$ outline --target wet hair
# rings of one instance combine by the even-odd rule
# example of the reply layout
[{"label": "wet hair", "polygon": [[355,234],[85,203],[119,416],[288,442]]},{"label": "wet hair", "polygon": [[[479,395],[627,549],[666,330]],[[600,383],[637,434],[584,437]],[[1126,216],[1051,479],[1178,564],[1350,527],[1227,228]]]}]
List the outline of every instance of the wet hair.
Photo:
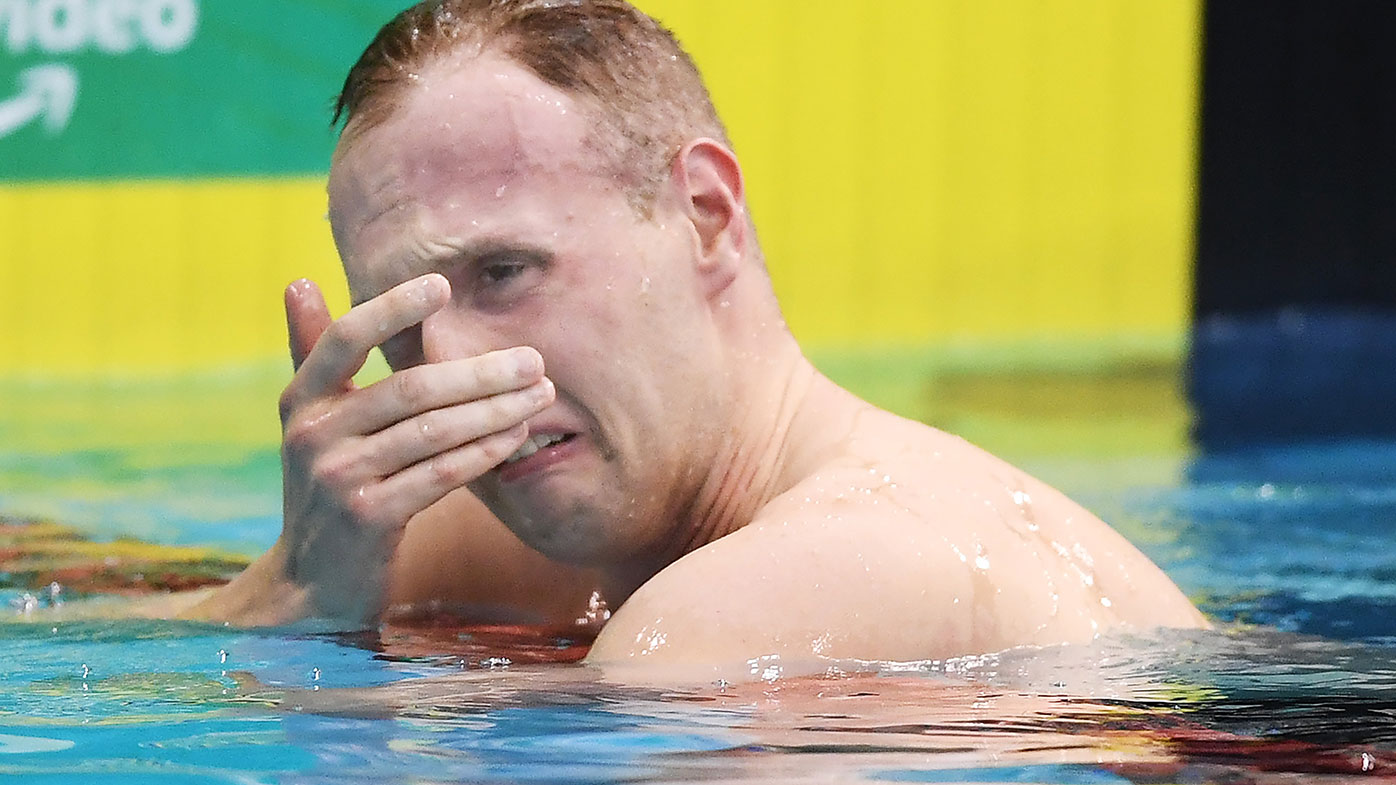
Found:
[{"label": "wet hair", "polygon": [[690,139],[706,135],[731,146],[697,68],[671,32],[624,0],[427,0],[400,13],[382,28],[349,72],[335,107],[334,122],[344,121],[345,137],[384,123],[424,71],[453,61],[491,53],[502,55],[578,101],[589,114],[593,128],[586,142],[597,150],[611,175],[629,183],[632,205],[647,215],[674,154]]}]

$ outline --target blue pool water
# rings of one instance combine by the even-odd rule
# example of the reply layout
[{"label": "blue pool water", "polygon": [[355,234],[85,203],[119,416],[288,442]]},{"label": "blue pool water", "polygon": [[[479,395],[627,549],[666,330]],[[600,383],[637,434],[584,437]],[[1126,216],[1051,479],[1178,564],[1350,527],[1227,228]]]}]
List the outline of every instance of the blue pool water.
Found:
[{"label": "blue pool water", "polygon": [[[1216,621],[1218,631],[1099,640],[1095,645],[885,667],[873,674],[665,692],[598,684],[582,666],[503,664],[512,644],[400,630],[381,639],[150,621],[85,622],[13,615],[0,629],[0,774],[27,783],[226,783],[739,781],[1004,782],[1228,782],[1396,774],[1396,443],[1349,441],[1298,447],[1252,448],[1191,458],[1041,459],[1027,464],[1112,522],[1165,568]],[[277,534],[276,456],[265,452],[211,466],[132,464],[116,452],[0,458],[0,512],[62,519],[99,538],[129,535],[165,543],[225,543],[254,554]]]}]

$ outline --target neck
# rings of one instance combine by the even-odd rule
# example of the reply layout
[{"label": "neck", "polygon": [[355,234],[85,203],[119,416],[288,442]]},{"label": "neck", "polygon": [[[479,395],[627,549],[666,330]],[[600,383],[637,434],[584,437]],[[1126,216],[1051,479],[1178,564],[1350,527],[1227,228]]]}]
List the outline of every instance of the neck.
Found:
[{"label": "neck", "polygon": [[683,533],[661,566],[751,523],[772,499],[787,491],[819,468],[844,442],[858,407],[858,400],[830,382],[815,369],[787,336],[788,347],[767,361],[773,365],[763,373],[751,373],[758,381],[744,387],[734,399],[740,413],[722,444],[692,503],[679,514],[679,531]]},{"label": "neck", "polygon": [[[652,558],[607,570],[611,594],[623,598],[680,557],[751,523],[769,502],[815,472],[845,447],[859,412],[868,406],[824,377],[805,358],[776,310],[765,319],[750,319],[753,310],[740,301],[743,292],[734,291],[731,312],[733,321],[723,331],[736,339],[727,345],[725,363],[734,371],[720,376],[733,381],[726,393],[725,413],[715,417],[722,429],[720,439],[693,466],[696,476],[679,486],[695,489],[678,495],[686,501],[665,513],[674,533]],[[760,324],[755,331],[750,326],[754,320]]]}]

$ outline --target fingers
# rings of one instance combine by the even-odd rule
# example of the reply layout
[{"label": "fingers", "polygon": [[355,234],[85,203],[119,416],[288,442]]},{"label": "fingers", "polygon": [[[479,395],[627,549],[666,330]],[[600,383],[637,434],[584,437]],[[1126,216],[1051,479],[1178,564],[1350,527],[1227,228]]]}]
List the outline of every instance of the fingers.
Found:
[{"label": "fingers", "polygon": [[528,437],[527,426],[521,423],[505,431],[498,432],[417,463],[390,477],[361,491],[357,501],[382,519],[405,520],[498,465],[521,446]]},{"label": "fingers", "polygon": [[289,347],[294,369],[299,369],[321,335],[332,321],[322,293],[316,284],[308,279],[301,279],[289,285],[285,291],[284,300],[288,332]]},{"label": "fingers", "polygon": [[549,406],[555,398],[555,390],[550,380],[542,379],[528,387],[461,404],[430,410],[396,424],[356,444],[363,457],[358,461],[365,471],[380,477],[392,475],[412,465],[497,433],[508,431]]},{"label": "fingers", "polygon": [[[354,308],[338,320],[328,324],[317,336],[283,397],[291,403],[320,397],[344,388],[363,365],[372,348],[392,336],[424,320],[447,302],[450,295],[449,285],[441,275],[431,274],[405,282]],[[316,310],[312,303],[306,307],[307,325],[303,332],[298,325],[294,332],[293,344],[314,332]],[[297,295],[297,319],[301,317],[300,305],[304,298]]]},{"label": "fingers", "polygon": [[[517,347],[465,359],[418,366],[400,371],[366,388],[355,396],[346,416],[355,421],[364,432],[373,432],[431,411],[528,388],[543,381],[543,360],[537,351],[529,347]],[[490,429],[487,433],[514,424],[515,420]]]}]

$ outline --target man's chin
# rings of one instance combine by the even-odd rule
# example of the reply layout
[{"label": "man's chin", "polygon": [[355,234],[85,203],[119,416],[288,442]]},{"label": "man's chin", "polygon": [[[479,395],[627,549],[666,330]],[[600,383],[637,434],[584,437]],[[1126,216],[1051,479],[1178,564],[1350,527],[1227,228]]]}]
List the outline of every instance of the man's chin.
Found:
[{"label": "man's chin", "polygon": [[511,494],[496,488],[483,490],[477,494],[494,515],[524,544],[555,561],[577,567],[596,567],[610,560],[607,553],[611,534],[598,524],[596,516],[574,504],[558,507],[539,505],[537,498],[513,499]]}]

